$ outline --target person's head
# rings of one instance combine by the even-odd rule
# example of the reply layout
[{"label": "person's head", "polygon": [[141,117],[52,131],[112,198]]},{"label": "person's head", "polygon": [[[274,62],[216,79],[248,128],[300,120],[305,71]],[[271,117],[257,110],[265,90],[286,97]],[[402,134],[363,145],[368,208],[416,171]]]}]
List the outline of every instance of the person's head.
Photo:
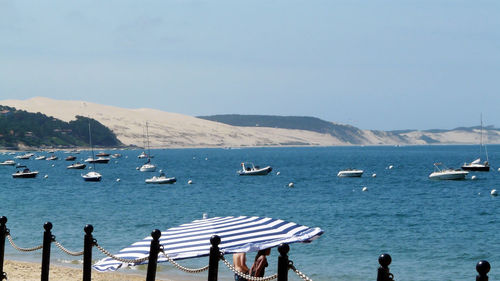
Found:
[{"label": "person's head", "polygon": [[265,256],[266,256],[270,255],[271,249],[272,248],[266,248],[268,249],[259,250],[255,258],[256,261],[260,256],[264,255]]}]

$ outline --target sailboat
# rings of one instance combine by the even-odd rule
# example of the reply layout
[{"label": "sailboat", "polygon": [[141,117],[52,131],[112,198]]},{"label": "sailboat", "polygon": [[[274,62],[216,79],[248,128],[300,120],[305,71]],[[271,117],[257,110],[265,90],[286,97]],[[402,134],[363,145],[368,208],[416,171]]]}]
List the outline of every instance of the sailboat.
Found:
[{"label": "sailboat", "polygon": [[141,166],[139,170],[142,172],[154,172],[156,169],[156,165],[152,164],[151,161],[151,157],[149,141],[148,128],[148,124],[146,121],[146,136],[148,151],[148,159],[146,163]]},{"label": "sailboat", "polygon": [[[93,166],[93,171],[91,171],[84,175],[82,175],[82,177],[84,180],[85,181],[100,181],[102,176],[101,175],[101,174],[95,171],[95,162],[92,162]],[[89,122],[89,138],[92,154],[92,158],[94,158],[94,154],[92,142],[91,132],[90,125],[90,120]]]},{"label": "sailboat", "polygon": [[461,168],[464,170],[469,171],[477,171],[488,172],[490,169],[488,155],[486,147],[483,143],[483,129],[482,114],[481,117],[481,121],[480,142],[480,151],[479,155],[482,155],[482,148],[484,147],[486,157],[486,161],[482,163],[481,164],[481,159],[479,158],[469,163],[464,163]]}]

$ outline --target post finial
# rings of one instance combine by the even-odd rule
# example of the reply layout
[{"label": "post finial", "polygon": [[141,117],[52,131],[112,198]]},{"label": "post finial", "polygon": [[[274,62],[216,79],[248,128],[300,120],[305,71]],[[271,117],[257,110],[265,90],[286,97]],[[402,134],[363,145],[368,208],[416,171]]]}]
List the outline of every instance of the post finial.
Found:
[{"label": "post finial", "polygon": [[87,224],[84,228],[84,230],[87,235],[91,235],[93,231],[94,230],[92,225],[91,224]]},{"label": "post finial", "polygon": [[477,272],[482,276],[485,276],[490,271],[491,267],[488,261],[484,260],[482,260],[477,263],[476,268]]},{"label": "post finial", "polygon": [[380,265],[383,267],[388,267],[392,261],[392,259],[390,255],[386,253],[380,255],[378,260]]},{"label": "post finial", "polygon": [[221,240],[221,239],[218,235],[214,235],[210,238],[210,242],[212,246],[218,246],[220,244]]},{"label": "post finial", "polygon": [[278,251],[281,255],[282,256],[286,256],[288,253],[290,249],[289,245],[283,243],[278,246]]},{"label": "post finial", "polygon": [[47,231],[50,231],[51,230],[53,226],[51,222],[46,222],[44,225],[44,229]]}]

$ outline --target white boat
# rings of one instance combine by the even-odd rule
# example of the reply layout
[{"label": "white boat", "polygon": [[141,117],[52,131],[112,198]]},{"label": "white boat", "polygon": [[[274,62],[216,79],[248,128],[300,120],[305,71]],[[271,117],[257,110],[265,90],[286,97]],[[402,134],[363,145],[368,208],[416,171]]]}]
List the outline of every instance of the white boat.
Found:
[{"label": "white boat", "polygon": [[141,159],[146,158],[148,158],[148,156],[143,150],[140,155],[136,156]]},{"label": "white boat", "polygon": [[42,160],[46,159],[46,156],[42,155],[37,157],[36,156],[35,160]]},{"label": "white boat", "polygon": [[258,166],[256,166],[252,163],[241,163],[241,165],[242,169],[237,173],[241,176],[252,175],[265,175],[269,174],[272,170],[272,167],[268,166],[261,168]]},{"label": "white boat", "polygon": [[[81,175],[85,182],[86,181],[92,181],[94,182],[101,181],[102,175],[96,171],[95,172],[95,167],[94,154],[92,142],[91,132],[90,121],[89,122],[89,141],[91,148],[92,155],[91,159],[94,161],[90,162],[91,163],[93,164],[93,171],[91,171],[84,175],[83,174]],[[109,157],[108,160],[109,162]],[[90,158],[89,159],[86,160],[89,160]]]},{"label": "white boat", "polygon": [[146,121],[146,136],[148,152],[148,158],[147,162],[140,167],[139,171],[144,172],[152,172],[156,171],[156,165],[155,165],[150,162],[151,161],[150,154],[151,156],[149,142],[148,128],[148,124]]},{"label": "white boat", "polygon": [[37,171],[31,171],[27,168],[25,168],[25,169],[21,171],[17,171],[16,173],[12,174],[13,178],[33,178],[37,176],[39,172]]},{"label": "white boat", "polygon": [[67,169],[84,169],[86,166],[87,165],[82,163],[76,162],[78,163],[74,163],[68,166],[67,165]]},{"label": "white boat", "polygon": [[481,121],[480,140],[480,144],[479,155],[482,155],[482,150],[483,146],[484,148],[486,159],[487,160],[482,163],[481,164],[481,159],[479,158],[469,163],[464,163],[461,168],[464,170],[469,171],[474,171],[487,172],[491,169],[490,168],[488,157],[488,153],[486,147],[483,143],[483,129],[482,114],[481,116]]},{"label": "white boat", "polygon": [[151,184],[171,184],[176,182],[176,178],[174,177],[166,177],[164,173],[161,173],[160,176],[154,176],[151,178],[145,180],[146,183]]},{"label": "white boat", "polygon": [[363,170],[355,169],[348,169],[346,170],[342,170],[338,172],[337,176],[340,177],[361,177],[364,171]]},{"label": "white boat", "polygon": [[19,159],[25,159],[23,160],[29,159],[33,156],[35,155],[32,153],[25,153],[27,154],[15,156],[14,158]]},{"label": "white boat", "polygon": [[51,155],[51,156],[46,158],[46,160],[50,160],[49,161],[53,160],[57,160],[59,158],[55,155]]},{"label": "white boat", "polygon": [[84,175],[82,175],[82,177],[84,180],[85,181],[100,181],[102,177],[100,173],[93,171],[91,171]]},{"label": "white boat", "polygon": [[430,180],[431,179],[442,180],[463,180],[469,172],[463,170],[457,169],[453,169],[445,167],[442,163],[434,163],[434,172],[429,175]]},{"label": "white boat", "polygon": [[13,166],[17,163],[13,160],[6,160],[2,162],[1,161],[0,165],[9,166]]},{"label": "white boat", "polygon": [[105,164],[109,162],[110,160],[110,158],[104,157],[100,157],[96,158],[92,157],[90,157],[86,159],[85,162],[90,163],[94,163]]}]

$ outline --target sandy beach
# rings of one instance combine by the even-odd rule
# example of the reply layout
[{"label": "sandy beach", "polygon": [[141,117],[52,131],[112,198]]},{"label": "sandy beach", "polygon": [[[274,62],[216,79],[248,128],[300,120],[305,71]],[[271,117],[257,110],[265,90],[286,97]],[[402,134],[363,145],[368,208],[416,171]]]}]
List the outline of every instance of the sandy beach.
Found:
[{"label": "sandy beach", "polygon": [[[41,266],[39,263],[35,263],[6,260],[4,264],[4,270],[7,274],[8,280],[13,281],[31,281],[40,280]],[[81,268],[67,266],[55,265],[51,264],[50,266],[49,279],[55,281],[65,281],[82,280],[83,273]],[[145,280],[146,276],[146,271],[140,273],[142,274],[122,273],[118,272],[108,273],[101,273],[94,270],[92,272],[92,280],[99,281],[134,281]],[[167,281],[185,281],[185,278],[175,277],[172,279],[167,279],[163,277],[157,276],[156,280]]]}]

